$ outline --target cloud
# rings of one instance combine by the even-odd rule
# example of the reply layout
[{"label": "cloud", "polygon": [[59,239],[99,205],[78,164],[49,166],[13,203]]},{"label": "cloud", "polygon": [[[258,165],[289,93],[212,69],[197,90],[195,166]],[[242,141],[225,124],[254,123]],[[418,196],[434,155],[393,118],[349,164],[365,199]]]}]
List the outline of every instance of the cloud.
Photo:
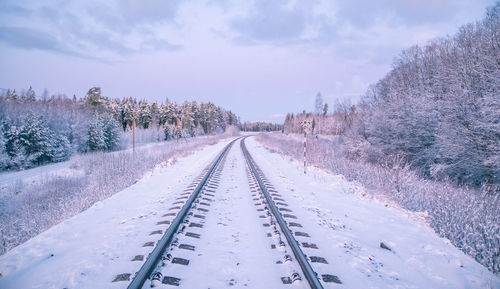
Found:
[{"label": "cloud", "polygon": [[[238,43],[247,45],[264,44],[281,45],[314,44],[336,46],[349,43],[352,38],[348,33],[342,35],[342,31],[349,30],[356,36],[363,35],[367,31],[374,31],[373,27],[380,31],[391,31],[403,34],[402,28],[410,30],[420,27],[448,23],[457,17],[471,5],[469,0],[442,0],[438,1],[428,0],[382,0],[378,1],[366,0],[339,0],[335,1],[323,0],[306,1],[286,0],[273,1],[257,0],[252,3],[251,8],[244,16],[239,15],[229,23],[229,27],[238,34],[235,39]],[[372,38],[372,47],[379,42]],[[484,2],[488,0],[476,0]]]},{"label": "cloud", "polygon": [[230,27],[238,33],[237,42],[249,44],[286,44],[302,42],[307,38],[307,34],[310,23],[308,23],[309,18],[307,6],[302,6],[296,3],[291,3],[285,0],[275,1],[258,0],[253,3],[250,11],[246,16],[234,19],[229,23]]},{"label": "cloud", "polygon": [[424,1],[422,0],[382,0],[378,1],[362,0],[341,0],[339,3],[339,9],[337,14],[341,21],[345,21],[359,27],[364,28],[379,21],[387,21],[395,25],[405,25],[409,26],[445,22],[451,19],[458,10],[460,6],[457,0]]},{"label": "cloud", "polygon": [[174,19],[181,1],[157,0],[147,1],[119,0],[115,2],[85,1],[63,2],[58,4],[51,1],[40,1],[35,4],[28,2],[11,2],[7,0],[0,4],[0,41],[8,45],[25,49],[35,49],[87,58],[107,59],[125,56],[136,53],[157,50],[175,51],[181,49],[181,45],[171,43],[165,36],[157,34],[158,28],[168,26]]},{"label": "cloud", "polygon": [[118,10],[126,22],[133,25],[137,24],[164,21],[172,21],[177,13],[181,2],[180,0],[150,0],[146,1],[128,0],[118,0]]},{"label": "cloud", "polygon": [[42,31],[37,30],[29,28],[17,27],[0,27],[0,41],[11,46],[17,47],[30,50],[35,49],[58,52],[64,54],[75,56],[84,56],[73,51],[59,42],[58,39]]}]

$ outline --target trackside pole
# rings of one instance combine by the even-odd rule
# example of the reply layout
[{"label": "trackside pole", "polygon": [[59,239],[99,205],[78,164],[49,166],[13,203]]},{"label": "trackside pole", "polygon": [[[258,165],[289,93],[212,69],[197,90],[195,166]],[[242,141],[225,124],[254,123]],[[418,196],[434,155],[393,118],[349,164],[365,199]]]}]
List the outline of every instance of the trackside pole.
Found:
[{"label": "trackside pole", "polygon": [[132,126],[133,142],[133,153],[135,153],[135,116],[132,121]]},{"label": "trackside pole", "polygon": [[303,156],[304,172],[305,175],[306,173],[306,132],[304,132],[304,136],[303,147],[304,151]]}]

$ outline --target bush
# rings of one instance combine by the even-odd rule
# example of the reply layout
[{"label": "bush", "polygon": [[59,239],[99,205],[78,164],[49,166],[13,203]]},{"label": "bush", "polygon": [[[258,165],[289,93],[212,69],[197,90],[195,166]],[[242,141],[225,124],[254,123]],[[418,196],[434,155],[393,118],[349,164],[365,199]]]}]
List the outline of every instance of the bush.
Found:
[{"label": "bush", "polygon": [[[401,156],[395,156],[381,164],[373,164],[358,160],[351,160],[346,157],[350,150],[340,137],[331,140],[308,138],[308,163],[327,169],[337,174],[341,174],[351,181],[356,181],[364,185],[369,193],[390,198],[404,208],[413,211],[426,212],[427,218],[431,226],[439,235],[448,239],[458,248],[495,273],[500,272],[500,215],[498,209],[500,205],[500,195],[496,186],[483,186],[482,190],[458,187],[448,182],[437,182],[421,178],[407,166]],[[303,146],[299,140],[280,134],[259,134],[256,139],[269,149],[301,160],[303,155]]]},{"label": "bush", "polygon": [[70,175],[64,176],[46,176],[40,183],[32,184],[14,184],[9,192],[0,194],[0,255],[62,221],[75,215],[90,207],[96,202],[107,198],[137,182],[145,173],[169,159],[185,155],[203,146],[216,143],[222,136],[213,137],[193,138],[186,142],[165,142],[154,146],[138,148],[135,154],[125,151],[107,153],[101,152],[89,153],[70,161],[84,173],[79,176]]}]

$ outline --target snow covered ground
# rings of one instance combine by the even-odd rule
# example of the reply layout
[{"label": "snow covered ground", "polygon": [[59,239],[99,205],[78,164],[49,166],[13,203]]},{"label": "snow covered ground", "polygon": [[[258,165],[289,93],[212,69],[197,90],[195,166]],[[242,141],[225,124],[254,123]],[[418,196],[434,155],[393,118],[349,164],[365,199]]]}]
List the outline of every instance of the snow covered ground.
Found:
[{"label": "snow covered ground", "polygon": [[[362,197],[363,188],[334,175],[311,167],[305,176],[299,163],[277,154],[269,152],[252,138],[247,138],[247,147],[257,163],[287,203],[313,242],[320,248],[313,254],[327,258],[329,264],[311,264],[319,274],[337,275],[344,284],[327,284],[324,288],[500,288],[500,279],[482,266],[438,236],[419,217],[381,202]],[[131,261],[136,255],[146,255],[152,248],[143,245],[161,238],[159,234],[150,235],[153,229],[165,229],[167,225],[156,225],[182,192],[229,141],[225,140],[180,159],[173,165],[158,169],[134,185],[97,204],[80,214],[50,229],[0,257],[0,288],[125,288],[129,282],[111,282],[117,274],[137,271],[143,264],[139,261]],[[269,248],[273,239],[266,236],[267,232],[252,200],[239,143],[235,143],[228,155],[215,196],[200,232],[201,239],[191,241],[196,251],[183,250],[181,257],[192,260],[188,267],[171,267],[170,275],[182,278],[181,288],[271,288],[285,287],[278,278],[290,272],[274,262],[282,255]],[[390,247],[390,251],[379,246],[381,242]]]},{"label": "snow covered ground", "polygon": [[209,146],[177,161],[174,165],[160,168],[134,185],[93,206],[82,213],[55,226],[0,257],[0,288],[124,288],[124,283],[111,283],[116,274],[124,272],[136,272],[143,262],[130,262],[135,255],[148,253],[152,247],[142,247],[145,242],[158,240],[161,235],[149,235],[152,227],[156,224],[166,209],[185,188],[220,151],[229,140],[214,145]]},{"label": "snow covered ground", "polygon": [[[52,178],[73,176],[72,177],[82,176],[86,173],[81,168],[80,162],[86,155],[75,155],[70,159],[63,162],[48,164],[33,168],[19,171],[0,172],[0,193],[5,193],[9,194],[16,191],[16,185],[20,189],[29,185],[46,181]],[[163,146],[167,142],[157,142],[151,143],[138,144],[136,150],[145,150]],[[132,152],[132,147],[127,149],[107,153],[110,154],[118,154],[124,152]]]},{"label": "snow covered ground", "polygon": [[[200,239],[195,239],[184,236],[179,237],[179,243],[187,243],[195,246],[196,251],[182,250],[176,250],[172,252],[173,257],[179,257],[190,260],[189,267],[171,264],[166,267],[163,275],[173,276],[181,279],[182,288],[288,288],[281,281],[280,276],[290,276],[292,270],[300,270],[297,264],[276,264],[276,261],[282,260],[283,253],[276,249],[272,249],[271,245],[277,241],[266,234],[272,232],[262,224],[267,221],[259,216],[263,214],[256,210],[262,206],[255,206],[246,173],[246,163],[238,142],[236,142],[228,154],[222,172],[220,184],[215,193],[202,228],[189,228],[190,231],[200,234]],[[305,283],[294,288],[308,288]]]},{"label": "snow covered ground", "polygon": [[[419,216],[378,201],[364,198],[362,186],[348,182],[340,175],[333,175],[313,167],[309,167],[307,175],[303,175],[303,169],[300,163],[278,154],[269,152],[251,137],[246,142],[250,152],[259,166],[288,203],[320,249],[321,253],[330,263],[327,268],[316,268],[318,273],[332,273],[338,276],[346,288],[500,288],[500,279],[474,260],[450,244],[448,240],[438,237],[432,230]],[[381,241],[389,247],[391,251],[380,248]],[[332,272],[322,272],[327,269]]]}]

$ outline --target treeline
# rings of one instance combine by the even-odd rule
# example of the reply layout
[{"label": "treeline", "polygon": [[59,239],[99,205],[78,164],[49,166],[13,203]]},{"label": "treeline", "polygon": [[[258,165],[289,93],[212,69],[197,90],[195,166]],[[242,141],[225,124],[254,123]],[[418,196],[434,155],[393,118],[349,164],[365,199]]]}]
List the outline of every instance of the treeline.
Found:
[{"label": "treeline", "polygon": [[[305,133],[335,135],[343,135],[351,126],[356,116],[356,105],[351,105],[345,101],[344,102],[338,101],[333,107],[333,112],[328,114],[328,105],[325,103],[321,112],[317,111],[316,113],[308,112],[304,111],[301,113],[296,114],[290,113],[286,115],[283,127],[283,131],[286,133]],[[316,98],[316,104],[322,104],[323,100],[320,94]]]},{"label": "treeline", "polygon": [[163,128],[165,132],[165,139],[176,138],[224,132],[227,126],[238,125],[239,121],[236,115],[230,111],[226,110],[211,103],[184,102],[183,104],[178,104],[168,100],[163,103],[152,102],[150,103],[146,100],[140,100],[130,97],[122,99],[115,98],[113,99],[102,96],[101,91],[99,87],[93,87],[88,92],[83,101],[87,105],[96,109],[110,114],[113,118],[119,122],[124,131],[131,129],[134,122],[136,126],[146,129],[153,127],[159,128]]},{"label": "treeline", "polygon": [[283,125],[265,122],[246,122],[240,125],[240,129],[241,131],[252,132],[263,132],[280,131],[283,129]]},{"label": "treeline", "polygon": [[[440,180],[449,180],[456,184],[499,188],[500,179],[500,2],[487,10],[486,18],[479,22],[462,26],[454,36],[436,40],[423,47],[415,46],[403,51],[393,64],[393,69],[382,79],[370,88],[361,102],[356,107],[346,105],[333,115],[309,114],[289,115],[285,121],[285,132],[302,132],[304,127],[309,132],[343,135],[348,146],[349,157],[361,159],[374,163],[387,164],[395,161],[407,163],[424,177]],[[323,127],[318,129],[318,123]]]},{"label": "treeline", "polygon": [[101,88],[92,87],[83,98],[79,99],[75,96],[69,98],[64,95],[53,95],[49,97],[46,92],[39,98],[31,88],[18,94],[15,90],[4,90],[0,95],[0,170],[20,169],[66,160],[76,152],[107,151],[118,149],[121,130],[125,132],[135,126],[144,129],[154,129],[163,131],[164,140],[224,132],[228,126],[238,125],[238,118],[230,111],[225,110],[210,103],[186,102],[180,105],[169,101],[161,103],[138,100],[131,97],[122,99],[110,98],[101,95]]}]

